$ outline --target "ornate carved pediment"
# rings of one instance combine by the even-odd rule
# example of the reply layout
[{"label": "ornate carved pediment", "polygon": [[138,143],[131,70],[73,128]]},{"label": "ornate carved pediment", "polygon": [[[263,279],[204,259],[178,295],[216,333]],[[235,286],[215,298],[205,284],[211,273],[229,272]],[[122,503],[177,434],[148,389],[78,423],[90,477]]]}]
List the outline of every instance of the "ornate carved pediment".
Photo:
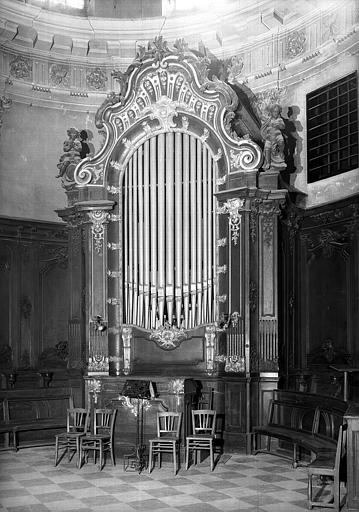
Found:
[{"label": "ornate carved pediment", "polygon": [[103,186],[107,180],[106,174],[111,164],[117,164],[117,172],[124,168],[134,151],[148,139],[160,133],[169,132],[187,132],[197,137],[210,148],[213,155],[218,155],[218,176],[222,177],[229,172],[253,170],[258,168],[261,160],[261,150],[247,135],[239,136],[230,129],[231,119],[239,101],[235,92],[228,84],[214,77],[211,81],[208,77],[208,59],[197,55],[189,50],[183,40],[176,41],[171,47],[161,36],[149,42],[147,48],[140,46],[135,60],[125,73],[116,70],[112,75],[120,82],[120,95],[113,93],[100,108],[96,117],[96,126],[104,128],[105,140],[104,147],[96,156],[80,163],[75,170],[74,179],[77,186],[94,185]]}]

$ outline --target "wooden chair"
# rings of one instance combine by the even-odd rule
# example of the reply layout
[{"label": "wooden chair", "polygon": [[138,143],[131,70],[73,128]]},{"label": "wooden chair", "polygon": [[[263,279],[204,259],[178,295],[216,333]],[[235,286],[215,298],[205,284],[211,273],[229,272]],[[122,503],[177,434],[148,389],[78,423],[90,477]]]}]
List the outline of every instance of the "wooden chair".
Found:
[{"label": "wooden chair", "polygon": [[102,471],[105,461],[105,456],[108,451],[110,454],[112,464],[115,465],[113,439],[115,422],[117,409],[94,409],[94,413],[93,417],[94,419],[93,434],[87,434],[80,439],[80,468],[84,458],[87,463],[89,451],[93,451],[94,464],[96,464],[96,459],[97,451],[99,454],[99,470]]},{"label": "wooden chair", "polygon": [[208,409],[204,409],[200,410],[192,410],[192,435],[186,437],[186,470],[188,469],[189,463],[189,453],[195,454],[195,463],[197,463],[197,452],[201,452],[203,450],[209,450],[211,472],[214,468],[214,445],[216,422],[216,411]]},{"label": "wooden chair", "polygon": [[154,463],[155,456],[158,456],[159,462],[159,467],[161,467],[162,457],[162,453],[170,453],[173,457],[174,473],[176,476],[177,470],[177,460],[179,466],[180,456],[180,431],[182,419],[182,413],[170,412],[161,412],[157,414],[157,437],[149,440],[149,473],[151,473]]},{"label": "wooden chair", "polygon": [[[317,459],[308,467],[308,508],[311,509],[315,506],[320,507],[333,508],[339,512],[341,499],[340,494],[340,471],[341,463],[346,453],[347,424],[340,426],[335,457],[334,457],[329,454],[319,454]],[[313,501],[313,477],[329,477],[333,478],[332,490],[333,498],[333,503],[330,503],[322,501]]]},{"label": "wooden chair", "polygon": [[88,431],[89,427],[90,413],[89,409],[79,408],[67,409],[67,427],[66,431],[55,436],[55,468],[66,453],[68,454],[68,460],[70,461],[75,452],[77,455],[77,465],[80,466],[80,440]]}]

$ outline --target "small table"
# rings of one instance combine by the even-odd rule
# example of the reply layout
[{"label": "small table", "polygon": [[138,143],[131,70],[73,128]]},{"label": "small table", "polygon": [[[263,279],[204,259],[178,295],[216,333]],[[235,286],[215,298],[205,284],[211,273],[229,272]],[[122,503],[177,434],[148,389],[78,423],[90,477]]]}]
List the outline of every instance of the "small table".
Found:
[{"label": "small table", "polygon": [[348,373],[350,373],[359,372],[359,367],[350,367],[346,365],[330,365],[329,367],[334,370],[343,373],[344,381],[343,397],[344,401],[348,401]]}]

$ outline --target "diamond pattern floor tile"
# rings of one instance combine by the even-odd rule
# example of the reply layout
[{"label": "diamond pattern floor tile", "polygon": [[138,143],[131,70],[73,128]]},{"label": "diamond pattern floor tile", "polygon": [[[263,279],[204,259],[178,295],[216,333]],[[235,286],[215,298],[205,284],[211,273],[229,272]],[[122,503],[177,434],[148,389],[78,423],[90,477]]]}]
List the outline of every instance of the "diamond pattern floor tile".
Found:
[{"label": "diamond pattern floor tile", "polygon": [[[145,512],[149,511],[170,512],[305,512],[307,508],[307,468],[292,469],[290,463],[267,454],[252,456],[229,454],[222,458],[211,473],[207,460],[186,470],[183,463],[177,475],[173,474],[171,462],[164,463],[161,469],[156,467],[151,473],[125,472],[119,456],[115,468],[108,462],[101,473],[91,461],[78,470],[75,461],[64,460],[55,468],[53,464],[53,447],[22,449],[18,453],[0,452],[0,512]],[[331,509],[322,508],[321,512]]]}]

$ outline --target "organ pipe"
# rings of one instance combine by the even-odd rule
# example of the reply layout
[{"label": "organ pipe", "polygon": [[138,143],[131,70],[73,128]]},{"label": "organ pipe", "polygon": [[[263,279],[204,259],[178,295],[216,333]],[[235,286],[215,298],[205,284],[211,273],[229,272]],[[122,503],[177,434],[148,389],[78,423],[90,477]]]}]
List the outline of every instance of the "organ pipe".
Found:
[{"label": "organ pipe", "polygon": [[215,188],[215,163],[209,150],[200,140],[187,133],[170,132],[153,136],[137,149],[128,162],[124,178],[123,247],[125,315],[125,323],[150,329],[163,325],[166,320],[171,324],[182,325],[188,329],[216,320],[215,298],[216,294],[216,233],[214,192]]}]

